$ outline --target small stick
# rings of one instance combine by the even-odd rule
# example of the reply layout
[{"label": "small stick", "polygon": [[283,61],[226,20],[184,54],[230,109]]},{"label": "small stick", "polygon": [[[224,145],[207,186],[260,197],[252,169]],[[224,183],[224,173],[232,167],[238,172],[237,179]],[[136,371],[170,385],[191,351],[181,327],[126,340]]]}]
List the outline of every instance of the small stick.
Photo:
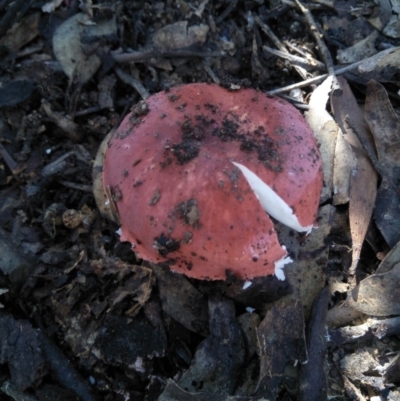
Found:
[{"label": "small stick", "polygon": [[[320,4],[308,3],[304,3],[305,6],[310,10],[320,10],[324,8],[324,6]],[[295,2],[296,1],[288,0],[281,0],[281,4],[289,6],[296,9],[297,5]]]},{"label": "small stick", "polygon": [[92,193],[93,189],[94,188],[90,185],[87,185],[61,180],[58,182],[60,183],[66,187],[73,189],[79,190],[83,192]]},{"label": "small stick", "polygon": [[193,57],[205,58],[210,57],[225,57],[226,55],[220,52],[206,52],[198,51],[191,49],[175,49],[177,50],[162,51],[156,52],[155,50],[143,51],[144,52],[139,51],[128,53],[122,53],[118,51],[110,52],[114,60],[119,63],[132,62],[144,62],[154,57],[162,57],[166,58]]},{"label": "small stick", "polygon": [[125,83],[133,87],[140,95],[144,100],[148,98],[150,94],[140,81],[134,78],[130,75],[124,72],[124,71],[117,67],[115,67],[114,70],[119,78]]},{"label": "small stick", "polygon": [[13,174],[15,174],[18,165],[17,164],[7,151],[4,146],[0,143],[0,154],[3,158],[4,161]]},{"label": "small stick", "polygon": [[273,49],[267,46],[263,46],[262,48],[269,53],[288,60],[293,63],[293,64],[298,65],[306,69],[310,69],[315,68],[319,69],[326,70],[326,65],[317,60],[314,60],[310,61],[305,58],[290,54],[290,53],[283,52],[279,50]]},{"label": "small stick", "polygon": [[204,69],[207,73],[213,80],[215,83],[219,85],[220,84],[220,80],[219,79],[209,65],[205,62],[203,62],[203,67]]},{"label": "small stick", "polygon": [[309,59],[313,61],[314,62],[319,62],[319,60],[315,59],[311,54],[310,52],[306,52],[287,40],[284,40],[283,42],[287,48],[288,48],[299,54],[301,56],[307,59]]},{"label": "small stick", "polygon": [[217,25],[219,24],[233,11],[236,6],[238,2],[238,0],[233,0],[221,14],[222,15],[218,16],[215,20],[215,22]]},{"label": "small stick", "polygon": [[273,32],[267,24],[262,21],[259,17],[260,16],[255,16],[254,19],[263,31],[273,42],[278,49],[285,53],[287,53],[288,52],[285,46]]},{"label": "small stick", "polygon": [[[267,36],[274,42],[275,46],[279,49],[284,53],[289,54],[289,53],[285,46],[273,32],[266,23],[265,23],[257,16],[253,18]],[[294,66],[294,67],[299,74],[304,80],[307,76],[306,72],[303,67],[298,66]]]},{"label": "small stick", "polygon": [[319,30],[317,25],[310,11],[302,5],[302,4],[299,0],[295,0],[296,4],[297,4],[304,15],[309,26],[311,32],[315,39],[317,43],[320,55],[326,66],[329,75],[334,75],[335,73],[333,65],[333,61],[330,53],[324,42],[321,38],[320,30]]},{"label": "small stick", "polygon": [[[290,90],[308,86],[312,84],[317,84],[321,82],[327,78],[330,74],[324,74],[319,76],[311,78],[295,84],[290,85],[267,92],[268,94],[274,95],[285,92],[292,91]],[[339,75],[354,69],[370,59],[366,59],[349,65],[335,69],[335,75]]]}]

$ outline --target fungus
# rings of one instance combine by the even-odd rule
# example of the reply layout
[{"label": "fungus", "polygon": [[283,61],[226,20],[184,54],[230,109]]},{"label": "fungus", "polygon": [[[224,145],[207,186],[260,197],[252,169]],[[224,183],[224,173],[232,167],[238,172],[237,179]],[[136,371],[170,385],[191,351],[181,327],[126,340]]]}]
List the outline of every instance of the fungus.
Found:
[{"label": "fungus", "polygon": [[287,102],[252,89],[230,91],[213,84],[188,84],[155,94],[133,109],[113,135],[106,150],[103,167],[103,187],[109,202],[114,203],[121,226],[121,241],[129,241],[138,257],[155,263],[166,262],[172,270],[197,279],[223,280],[229,272],[244,280],[276,273],[278,278],[283,279],[282,267],[290,261],[286,248],[280,245],[274,225],[269,215],[299,232],[310,232],[316,217],[322,184],[321,160],[313,133],[299,112]]}]

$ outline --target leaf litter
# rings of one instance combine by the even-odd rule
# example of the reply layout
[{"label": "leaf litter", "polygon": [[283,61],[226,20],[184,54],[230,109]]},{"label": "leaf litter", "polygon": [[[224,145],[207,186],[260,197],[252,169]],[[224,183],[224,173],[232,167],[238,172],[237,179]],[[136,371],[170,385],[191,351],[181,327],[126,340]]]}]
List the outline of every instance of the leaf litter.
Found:
[{"label": "leaf litter", "polygon": [[[398,291],[399,239],[395,224],[398,209],[398,87],[398,48],[392,38],[398,38],[398,3],[334,4],[322,2],[304,5],[286,4],[284,8],[245,2],[245,14],[238,13],[238,2],[202,2],[196,6],[180,0],[178,8],[166,2],[110,6],[88,1],[80,12],[85,17],[69,27],[72,36],[55,34],[61,22],[73,22],[78,10],[70,8],[71,2],[52,2],[41,14],[36,7],[30,11],[18,0],[1,9],[0,33],[2,46],[0,102],[1,138],[0,243],[1,344],[9,346],[12,333],[20,333],[11,353],[3,354],[0,392],[15,400],[33,394],[39,399],[91,399],[202,400],[316,399],[385,396],[388,401],[399,397]],[[286,267],[288,280],[282,283],[269,278],[245,284],[230,276],[226,282],[210,285],[171,274],[165,267],[148,266],[135,258],[129,244],[120,244],[114,233],[118,227],[100,217],[90,191],[92,162],[101,139],[115,126],[129,107],[149,94],[186,81],[216,81],[232,87],[251,84],[265,91],[284,91],[291,83],[304,100],[311,93],[311,104],[297,103],[300,108],[309,108],[309,115],[325,117],[314,125],[324,160],[325,187],[316,229],[307,237],[281,227],[278,234],[296,263]],[[316,38],[301,30],[304,10],[312,29],[321,27],[332,48],[338,45],[337,65],[312,50]],[[365,112],[360,111],[347,83],[339,77],[341,89],[326,83],[312,93],[325,68],[345,75],[361,104],[366,87]],[[299,53],[303,60],[323,59],[317,63],[306,63],[307,70],[298,70],[305,81],[298,82],[294,67]],[[34,364],[22,366],[17,360],[30,345]],[[278,53],[261,52],[275,45],[285,56],[283,61]],[[297,17],[286,24],[280,15]],[[327,96],[331,98],[331,113],[326,111]],[[280,32],[271,40],[267,32]],[[319,7],[325,14],[313,13]]]}]

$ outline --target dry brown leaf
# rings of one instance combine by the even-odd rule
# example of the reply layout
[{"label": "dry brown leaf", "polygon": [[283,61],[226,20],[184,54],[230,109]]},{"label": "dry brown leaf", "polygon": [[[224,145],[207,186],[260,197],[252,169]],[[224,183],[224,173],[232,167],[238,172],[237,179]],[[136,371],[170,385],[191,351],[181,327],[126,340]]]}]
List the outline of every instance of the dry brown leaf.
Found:
[{"label": "dry brown leaf", "polygon": [[375,202],[377,191],[377,175],[368,158],[359,156],[358,159],[358,168],[351,177],[350,182],[350,196],[349,207],[350,227],[353,245],[352,250],[352,264],[349,270],[351,274],[355,273],[359,260],[363,242],[370,222]]},{"label": "dry brown leaf", "polygon": [[378,227],[388,244],[392,247],[400,240],[400,232],[398,224],[400,217],[400,188],[398,184],[400,177],[399,161],[400,159],[400,121],[392,107],[385,89],[383,86],[375,81],[370,81],[367,88],[367,92],[365,108],[365,116],[374,137],[380,166],[379,170],[382,175],[382,181],[378,191],[374,213],[374,217]]},{"label": "dry brown leaf", "polygon": [[362,312],[357,310],[350,306],[347,300],[340,304],[336,305],[332,308],[328,310],[326,323],[328,328],[333,328],[342,326],[364,315]]},{"label": "dry brown leaf", "polygon": [[14,24],[4,37],[0,41],[0,45],[7,47],[13,51],[17,51],[24,46],[33,40],[40,33],[39,26],[41,16],[39,12],[25,17],[20,21]]},{"label": "dry brown leaf", "polygon": [[377,190],[377,174],[375,170],[372,166],[357,136],[346,121],[346,117],[349,116],[353,127],[356,127],[358,134],[362,135],[365,141],[371,142],[369,130],[361,110],[344,77],[338,77],[338,81],[342,89],[341,94],[335,94],[331,99],[334,115],[337,122],[345,136],[346,140],[350,143],[357,159],[357,169],[352,171],[350,179],[350,197],[349,208],[350,228],[353,245],[352,252],[352,264],[349,270],[350,274],[354,274],[360,257],[361,250],[371,217],[375,202]]},{"label": "dry brown leaf", "polygon": [[400,305],[399,301],[400,297],[400,288],[399,284],[400,280],[400,263],[397,263],[391,270],[385,273],[372,275],[361,281],[352,291],[348,301],[350,306],[359,311],[369,315],[379,316],[400,315]]},{"label": "dry brown leaf", "polygon": [[396,75],[400,67],[400,47],[397,47],[384,50],[362,63],[357,69],[358,74],[363,78],[367,80],[374,79],[380,82],[385,82],[396,81]]},{"label": "dry brown leaf", "polygon": [[350,182],[351,172],[356,169],[357,163],[354,153],[341,130],[339,129],[336,142],[333,171],[333,204],[336,205],[344,204],[349,202]]},{"label": "dry brown leaf", "polygon": [[373,134],[380,164],[382,165],[386,172],[391,172],[400,159],[400,121],[389,100],[386,90],[382,85],[375,81],[370,81],[367,86],[367,90],[365,108],[365,114],[367,122]]},{"label": "dry brown leaf", "polygon": [[400,242],[398,242],[391,250],[382,261],[376,271],[377,274],[385,273],[389,271],[398,263],[400,263]]},{"label": "dry brown leaf", "polygon": [[356,63],[356,62],[372,56],[377,53],[375,46],[375,42],[379,34],[377,31],[374,31],[364,39],[360,41],[354,45],[343,50],[339,50],[337,55],[337,59],[340,64]]}]

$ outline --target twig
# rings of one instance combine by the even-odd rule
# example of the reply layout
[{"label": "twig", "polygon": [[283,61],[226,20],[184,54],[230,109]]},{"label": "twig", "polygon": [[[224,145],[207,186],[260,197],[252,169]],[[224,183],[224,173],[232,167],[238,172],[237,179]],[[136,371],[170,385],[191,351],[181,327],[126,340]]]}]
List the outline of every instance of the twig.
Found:
[{"label": "twig", "polygon": [[85,116],[89,114],[96,113],[102,110],[103,109],[99,106],[94,106],[86,109],[78,110],[80,111],[75,112],[75,117]]},{"label": "twig", "polygon": [[279,50],[273,49],[267,46],[263,46],[262,48],[269,53],[288,60],[295,65],[302,67],[306,69],[310,69],[315,68],[319,69],[326,70],[326,66],[322,63],[317,60],[310,61],[305,58],[297,56],[287,52],[283,52]]},{"label": "twig", "polygon": [[295,0],[300,9],[304,15],[309,26],[310,30],[316,41],[320,55],[326,66],[329,75],[334,75],[335,73],[333,65],[333,61],[330,53],[324,42],[321,38],[321,35],[316,22],[315,22],[313,17],[310,11],[305,7],[302,4],[299,0]]},{"label": "twig", "polygon": [[285,46],[273,32],[266,23],[262,21],[259,17],[260,16],[255,16],[254,19],[256,22],[267,36],[271,39],[277,48],[279,49],[283,52],[288,52]]},{"label": "twig", "polygon": [[233,11],[236,6],[238,2],[238,0],[234,0],[232,1],[231,1],[227,8],[222,12],[220,16],[215,19],[215,23],[218,25],[220,23]]},{"label": "twig", "polygon": [[114,60],[119,63],[132,62],[144,62],[152,58],[169,58],[192,57],[206,58],[209,57],[225,57],[226,55],[220,52],[209,52],[197,51],[193,49],[180,49],[165,51],[157,51],[152,49],[152,50],[132,52],[128,53],[122,53],[118,51],[110,52]]},{"label": "twig", "polygon": [[83,192],[92,193],[93,189],[94,188],[90,185],[87,185],[70,182],[68,181],[60,180],[59,183],[60,183],[66,187],[73,189],[75,189]]},{"label": "twig", "polygon": [[203,62],[203,67],[204,69],[207,73],[213,80],[215,83],[219,85],[220,84],[220,80],[219,79],[209,65],[205,62]]},{"label": "twig", "polygon": [[[310,10],[320,10],[324,8],[326,7],[320,4],[310,3],[302,3]],[[291,6],[289,7],[296,8],[297,6],[295,2],[296,1],[289,0],[281,0],[281,3],[284,5]]]},{"label": "twig", "polygon": [[287,48],[288,48],[297,53],[304,58],[311,60],[311,61],[316,63],[320,63],[320,61],[316,59],[312,56],[310,52],[307,52],[301,49],[289,41],[288,40],[284,40],[283,42]]},{"label": "twig", "polygon": [[[319,76],[308,79],[301,82],[284,87],[273,90],[268,92],[269,94],[274,95],[290,91],[294,89],[305,87],[313,84],[317,84],[321,82],[327,78],[330,74],[324,74]],[[335,69],[335,74],[338,75],[345,73],[356,68],[368,60],[373,58],[372,57],[367,59],[348,65],[344,67],[338,67],[338,69]]]},{"label": "twig", "polygon": [[[267,36],[274,42],[275,46],[279,49],[284,53],[289,54],[289,53],[285,46],[273,32],[266,23],[265,23],[257,16],[253,18]],[[307,74],[303,67],[297,66],[295,65],[294,67],[301,77],[304,79],[307,77]]]},{"label": "twig", "polygon": [[125,83],[133,87],[140,95],[144,100],[148,98],[150,94],[140,81],[134,78],[130,75],[126,73],[118,67],[114,67],[114,70],[118,77]]},{"label": "twig", "polygon": [[0,144],[0,154],[3,158],[4,161],[13,174],[15,174],[18,165],[17,164],[10,155],[1,143]]},{"label": "twig", "polygon": [[331,0],[312,0],[316,3],[318,3],[322,5],[330,8],[334,8],[334,2]]},{"label": "twig", "polygon": [[304,103],[300,101],[298,101],[291,97],[286,95],[282,95],[278,96],[286,100],[290,103],[294,105],[297,109],[304,110],[309,110],[309,105]]},{"label": "twig", "polygon": [[123,49],[119,49],[115,51],[111,51],[111,55],[115,61],[116,61],[120,63],[127,62],[142,62],[147,60],[155,56],[156,55],[154,50],[140,51],[131,52],[127,53],[122,53],[121,50]]}]

